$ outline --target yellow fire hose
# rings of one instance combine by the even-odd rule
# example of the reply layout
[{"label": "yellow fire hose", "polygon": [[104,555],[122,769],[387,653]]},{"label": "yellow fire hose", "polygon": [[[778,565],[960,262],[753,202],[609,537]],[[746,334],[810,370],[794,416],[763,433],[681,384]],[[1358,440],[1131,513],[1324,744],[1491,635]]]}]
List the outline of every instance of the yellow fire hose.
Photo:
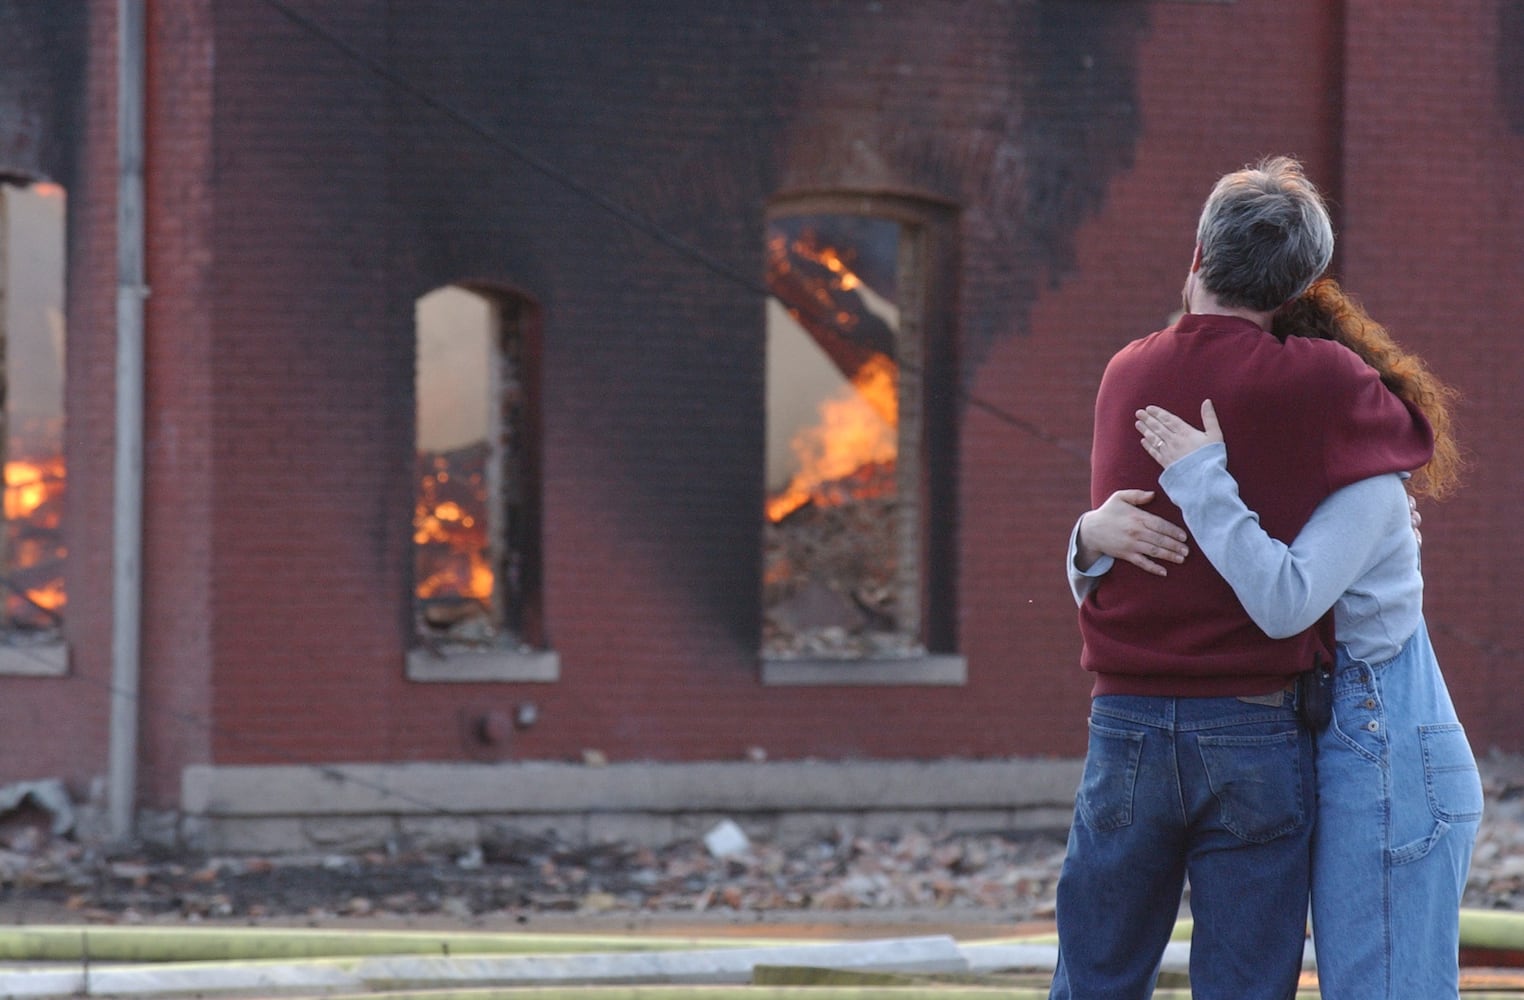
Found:
[{"label": "yellow fire hose", "polygon": [[403,955],[433,956],[610,952],[616,953],[703,948],[749,947],[787,943],[776,939],[765,941],[725,938],[556,934],[528,932],[474,933],[250,927],[169,927],[70,925],[20,925],[0,929],[0,962],[75,961],[131,963],[233,961]]},{"label": "yellow fire hose", "polygon": [[[20,925],[0,929],[0,961],[84,961],[145,962],[228,961],[387,955],[541,954],[645,951],[764,946],[806,942],[771,938],[700,937],[558,934],[531,932],[447,932],[251,927],[169,927],[70,925]],[[1460,915],[1461,947],[1524,952],[1524,912],[1466,909]],[[1183,919],[1175,929],[1173,940],[1189,940],[1191,922]],[[1003,939],[1031,943],[1056,941],[1056,936],[1049,934]]]},{"label": "yellow fire hose", "polygon": [[[260,965],[281,960],[319,966],[376,956],[418,956],[441,957],[623,953],[770,946],[805,942],[765,939],[559,934],[531,932],[444,932],[242,927],[51,926],[0,927],[0,961],[108,963],[224,963]],[[999,981],[998,975],[988,983],[943,982],[794,985],[547,985],[504,987],[396,988],[361,994],[330,994],[328,1000],[512,1000],[786,1000],[896,1000],[974,997],[996,992],[1009,1000],[1045,999],[1047,988]],[[1462,948],[1524,952],[1524,912],[1463,910],[1460,923]],[[1484,977],[1473,984],[1482,991],[1465,990],[1465,1000],[1519,1000],[1520,991],[1506,991],[1507,982]],[[1169,982],[1154,993],[1156,1000],[1188,1000],[1190,990]],[[1189,938],[1191,923],[1183,920],[1174,933],[1177,940]],[[1036,943],[1053,935],[1005,938],[1009,942]],[[1306,987],[1296,994],[1298,1000],[1316,1000],[1319,993]]]}]

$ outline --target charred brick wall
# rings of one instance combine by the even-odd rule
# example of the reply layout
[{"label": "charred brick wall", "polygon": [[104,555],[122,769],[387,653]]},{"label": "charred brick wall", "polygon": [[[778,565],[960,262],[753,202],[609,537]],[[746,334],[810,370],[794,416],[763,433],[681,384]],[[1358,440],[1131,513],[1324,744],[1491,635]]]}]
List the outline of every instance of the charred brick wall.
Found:
[{"label": "charred brick wall", "polygon": [[[1519,748],[1498,689],[1518,643],[1498,559],[1478,573],[1478,553],[1518,552],[1518,539],[1495,534],[1516,470],[1517,377],[1496,339],[1519,293],[1498,291],[1519,250],[1517,207],[1506,196],[1520,140],[1506,45],[1518,45],[1516,3],[1402,4],[1392,20],[1377,3],[910,3],[612,5],[591,19],[582,5],[553,2],[513,10],[461,0],[313,6],[324,28],[467,118],[453,121],[258,0],[149,6],[149,351],[145,549],[145,799],[172,804],[183,764],[472,759],[460,736],[460,713],[536,702],[541,722],[514,736],[513,757],[563,760],[595,747],[615,759],[734,759],[759,746],[775,758],[896,758],[1081,753],[1086,682],[1060,560],[1065,536],[1087,497],[1090,401],[1107,357],[1176,309],[1201,199],[1217,175],[1267,153],[1296,152],[1336,201],[1344,273],[1378,313],[1469,393],[1462,431],[1480,459],[1468,491],[1425,523],[1432,618],[1478,745]],[[766,688],[758,680],[763,384],[762,236],[770,201],[821,190],[923,197],[957,216],[957,293],[955,489],[957,647],[968,659],[968,684],[954,688]],[[562,677],[554,685],[414,684],[403,679],[408,644],[414,300],[452,281],[508,289],[534,302],[543,334],[545,616]],[[77,677],[104,677],[109,640],[112,256],[110,20],[93,6],[70,296],[71,624]],[[100,772],[103,736],[54,757],[83,775]]]},{"label": "charred brick wall", "polygon": [[72,185],[79,139],[83,123],[87,62],[91,50],[88,40],[90,12],[85,4],[72,4],[49,10],[42,5],[11,0],[0,4],[0,37],[6,38],[6,59],[0,71],[0,174],[52,180],[67,187]]},{"label": "charred brick wall", "polygon": [[[973,678],[966,689],[760,688],[757,677],[762,362],[760,304],[753,293],[641,234],[491,147],[468,149],[421,203],[397,206],[416,238],[398,243],[424,276],[411,292],[479,271],[535,297],[546,314],[546,598],[552,642],[563,658],[563,681],[549,689],[473,693],[479,702],[534,698],[544,722],[518,737],[518,755],[559,758],[595,746],[619,758],[738,758],[755,745],[775,757],[986,755],[1038,751],[1061,722],[1019,738],[1010,724],[1026,686],[1011,678],[1033,672],[1012,650],[964,632]],[[451,59],[428,48],[427,16],[392,29],[414,43],[394,53],[405,73],[582,181],[747,275],[761,273],[763,212],[771,200],[814,191],[893,193],[959,206],[960,257],[971,265],[960,290],[967,375],[1000,340],[1023,336],[1039,289],[1074,267],[1076,232],[1128,161],[1140,124],[1134,77],[1148,12],[1137,4],[1034,5],[1007,12],[980,3],[921,10],[851,5],[740,12],[686,4],[616,15],[568,33],[565,10],[545,6],[505,27],[489,17],[438,41]],[[428,689],[412,693],[406,746],[449,755],[461,693]],[[435,115],[397,101],[401,127],[419,130],[393,176],[427,176],[439,169],[435,151],[461,142]]]}]

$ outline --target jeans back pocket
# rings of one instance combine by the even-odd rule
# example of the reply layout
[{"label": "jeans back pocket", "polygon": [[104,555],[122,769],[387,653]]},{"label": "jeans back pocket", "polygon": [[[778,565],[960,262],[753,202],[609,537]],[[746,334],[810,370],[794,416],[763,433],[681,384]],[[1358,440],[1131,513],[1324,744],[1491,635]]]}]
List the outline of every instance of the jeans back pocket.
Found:
[{"label": "jeans back pocket", "polygon": [[1092,830],[1100,832],[1122,828],[1132,823],[1134,794],[1144,738],[1144,732],[1109,729],[1099,725],[1092,719],[1089,724],[1089,745],[1084,766],[1084,772],[1077,800],[1077,807],[1084,821]]},{"label": "jeans back pocket", "polygon": [[1220,808],[1222,825],[1239,839],[1251,843],[1264,843],[1298,830],[1306,820],[1305,791],[1299,730],[1278,733],[1202,736],[1197,740],[1208,783]]}]

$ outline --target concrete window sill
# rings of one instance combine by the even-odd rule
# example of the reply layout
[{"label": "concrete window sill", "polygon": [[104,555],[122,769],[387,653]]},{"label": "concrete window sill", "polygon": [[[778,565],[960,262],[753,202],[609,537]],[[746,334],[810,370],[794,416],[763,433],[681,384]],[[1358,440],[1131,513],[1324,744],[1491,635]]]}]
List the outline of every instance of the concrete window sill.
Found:
[{"label": "concrete window sill", "polygon": [[799,659],[765,658],[761,661],[761,679],[764,686],[963,686],[968,678],[965,657],[951,654],[930,654],[916,657],[871,659]]},{"label": "concrete window sill", "polygon": [[68,675],[69,665],[69,653],[67,645],[61,641],[35,644],[11,644],[0,641],[0,676],[60,677]]},{"label": "concrete window sill", "polygon": [[528,650],[484,649],[465,647],[452,647],[437,651],[415,647],[407,653],[406,678],[411,681],[426,683],[464,683],[479,682],[552,683],[559,680],[559,655],[552,651]]}]

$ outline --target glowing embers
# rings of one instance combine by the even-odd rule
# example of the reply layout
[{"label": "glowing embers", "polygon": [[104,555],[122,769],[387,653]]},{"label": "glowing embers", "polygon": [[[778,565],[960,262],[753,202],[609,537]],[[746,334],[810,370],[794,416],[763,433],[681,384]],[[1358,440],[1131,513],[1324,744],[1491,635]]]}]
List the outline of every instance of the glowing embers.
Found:
[{"label": "glowing embers", "polygon": [[6,461],[4,468],[5,551],[4,596],[5,619],[12,628],[43,629],[57,626],[67,601],[64,577],[66,547],[61,536],[66,483],[65,465],[61,454],[43,459]]},{"label": "glowing embers", "polygon": [[900,319],[894,296],[898,273],[899,226],[891,221],[859,216],[798,216],[774,220],[768,235],[768,281],[775,298],[768,305],[768,495],[764,512],[763,655],[782,658],[853,658],[910,655],[922,652],[901,562],[908,531],[902,483],[901,379],[896,357]]},{"label": "glowing embers", "polygon": [[486,472],[487,448],[479,443],[445,452],[419,451],[417,458],[417,497],[414,515],[415,593],[421,618],[427,626],[438,629],[456,627],[475,618],[478,629],[485,630],[490,611],[495,579],[489,560]]}]

